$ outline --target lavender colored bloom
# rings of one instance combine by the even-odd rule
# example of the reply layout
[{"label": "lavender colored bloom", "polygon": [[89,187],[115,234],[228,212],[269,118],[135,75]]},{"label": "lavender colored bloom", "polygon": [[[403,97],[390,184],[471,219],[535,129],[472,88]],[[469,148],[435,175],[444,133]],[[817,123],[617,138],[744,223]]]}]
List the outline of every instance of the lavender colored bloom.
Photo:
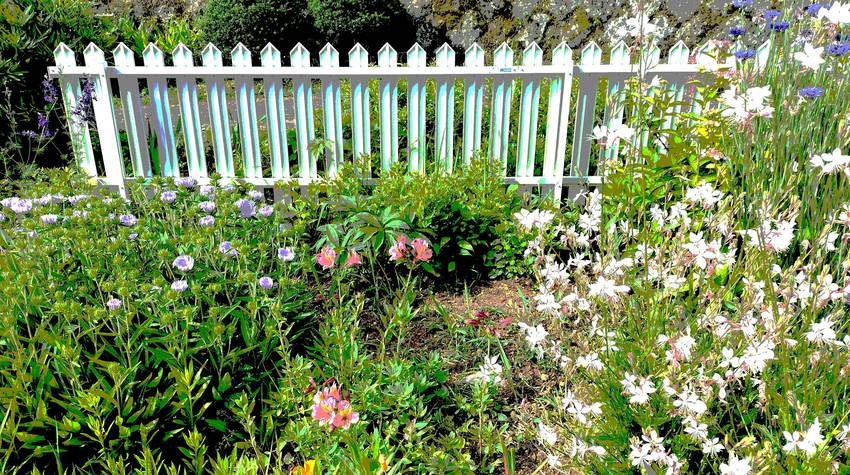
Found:
[{"label": "lavender colored bloom", "polygon": [[76,106],[72,111],[72,115],[76,118],[78,122],[89,122],[93,117],[93,82],[87,79],[82,79],[81,93]]},{"label": "lavender colored bloom", "polygon": [[231,242],[227,241],[223,241],[219,246],[219,252],[227,257],[231,257],[237,255],[237,250],[233,247]]},{"label": "lavender colored bloom", "polygon": [[42,129],[46,128],[49,124],[49,123],[48,119],[46,115],[40,112],[37,115],[37,123],[39,128]]},{"label": "lavender colored bloom", "polygon": [[131,241],[135,241],[138,237],[138,233],[130,233],[132,234],[128,235],[128,239]]},{"label": "lavender colored bloom", "polygon": [[739,26],[734,26],[730,28],[730,35],[736,37],[744,35],[746,33],[746,29],[742,26],[738,25]]},{"label": "lavender colored bloom", "polygon": [[260,215],[264,217],[268,217],[272,215],[274,211],[274,207],[268,205],[261,207],[258,211]]},{"label": "lavender colored bloom", "polygon": [[257,201],[264,199],[264,194],[261,192],[257,190],[250,190],[247,192],[247,196],[251,199]]},{"label": "lavender colored bloom", "polygon": [[67,198],[68,202],[72,205],[76,205],[81,202],[89,198],[91,196],[87,194],[81,194],[79,195],[74,195]]},{"label": "lavender colored bloom", "polygon": [[134,226],[137,222],[138,221],[136,217],[131,214],[123,214],[119,216],[119,220],[122,225],[129,227]]},{"label": "lavender colored bloom", "polygon": [[[74,210],[72,213],[71,217],[74,218],[86,218],[88,217],[88,213],[87,211],[79,210]],[[131,226],[135,224],[135,219],[136,218],[131,215],[122,215],[124,216],[128,216],[128,223],[129,223],[129,218],[132,218],[133,222],[129,224],[124,224],[124,222],[120,223],[125,225],[126,226]]]},{"label": "lavender colored bloom", "polygon": [[255,203],[248,199],[238,199],[235,204],[239,211],[240,216],[244,218],[249,218],[254,216],[255,210]]},{"label": "lavender colored bloom", "polygon": [[26,214],[31,210],[33,205],[32,200],[15,197],[11,197],[9,198],[3,199],[0,203],[3,206],[9,209],[17,214]]},{"label": "lavender colored bloom", "polygon": [[39,134],[32,130],[25,130],[21,132],[20,133],[21,136],[30,139],[35,139],[39,138]]},{"label": "lavender colored bloom", "polygon": [[734,54],[737,59],[741,61],[744,61],[753,58],[755,55],[755,50],[751,49],[746,49],[744,50],[740,50],[735,52]]},{"label": "lavender colored bloom", "polygon": [[33,230],[28,233],[28,237],[32,239],[36,238],[39,235],[37,231],[35,230]]},{"label": "lavender colored bloom", "polygon": [[744,8],[748,6],[752,6],[753,0],[732,0],[732,3],[733,7],[738,8]]},{"label": "lavender colored bloom", "polygon": [[118,310],[122,305],[122,301],[121,300],[116,298],[113,298],[108,301],[107,300],[106,306],[112,311]]},{"label": "lavender colored bloom", "polygon": [[33,203],[40,206],[44,206],[48,205],[53,201],[53,197],[49,194],[48,194],[39,198],[33,199]]},{"label": "lavender colored bloom", "polygon": [[229,178],[224,177],[219,180],[219,185],[223,191],[228,192],[232,192],[235,188],[230,178]]},{"label": "lavender colored bloom", "polygon": [[827,53],[834,56],[843,56],[850,52],[850,43],[846,42],[837,42],[829,44],[826,48]]},{"label": "lavender colored bloom", "polygon": [[763,14],[764,19],[769,21],[779,17],[781,14],[781,12],[777,10],[773,9],[767,9]]},{"label": "lavender colored bloom", "polygon": [[58,221],[58,216],[55,214],[45,214],[40,217],[42,223],[47,224],[54,224]]},{"label": "lavender colored bloom", "polygon": [[274,285],[274,281],[270,277],[266,276],[260,278],[258,282],[261,288],[266,289],[266,290],[271,289]]},{"label": "lavender colored bloom", "polygon": [[819,3],[812,3],[811,5],[807,6],[805,10],[807,14],[813,17],[816,17],[820,9],[823,8],[823,5]]},{"label": "lavender colored bloom", "polygon": [[194,187],[196,183],[195,179],[191,177],[179,177],[174,179],[174,182],[177,186],[189,188]]},{"label": "lavender colored bloom", "polygon": [[289,262],[294,260],[295,256],[294,252],[289,248],[279,248],[277,251],[277,255],[280,260],[284,262]]},{"label": "lavender colored bloom", "polygon": [[215,211],[216,207],[216,203],[213,201],[203,201],[198,205],[201,210],[207,213],[211,213]]},{"label": "lavender colored bloom", "polygon": [[799,94],[802,97],[806,99],[813,99],[821,96],[824,92],[822,88],[816,87],[805,87],[800,89]]},{"label": "lavender colored bloom", "polygon": [[160,195],[160,200],[165,203],[171,204],[172,203],[176,200],[177,196],[176,192],[174,191],[169,190],[162,192]]},{"label": "lavender colored bloom", "polygon": [[58,98],[59,93],[58,89],[54,83],[48,79],[44,79],[42,82],[42,88],[44,97],[44,101],[48,103],[55,103]]},{"label": "lavender colored bloom", "polygon": [[180,271],[185,272],[192,270],[194,264],[194,260],[191,256],[185,255],[181,255],[176,257],[172,265]]},{"label": "lavender colored bloom", "polygon": [[777,22],[773,22],[769,23],[768,27],[772,30],[778,32],[784,31],[788,29],[790,25],[788,22],[784,21],[779,21]]},{"label": "lavender colored bloom", "polygon": [[0,222],[5,221],[6,217],[5,216],[1,211],[0,213]]},{"label": "lavender colored bloom", "polygon": [[199,194],[203,196],[208,198],[212,198],[215,194],[215,186],[211,185],[201,185],[199,188]]},{"label": "lavender colored bloom", "polygon": [[204,227],[210,227],[214,225],[215,223],[215,219],[212,215],[207,215],[202,217],[199,220],[199,224]]},{"label": "lavender colored bloom", "polygon": [[187,281],[183,280],[176,280],[178,281],[174,281],[171,285],[171,289],[176,292],[181,293],[188,289],[188,285]]}]

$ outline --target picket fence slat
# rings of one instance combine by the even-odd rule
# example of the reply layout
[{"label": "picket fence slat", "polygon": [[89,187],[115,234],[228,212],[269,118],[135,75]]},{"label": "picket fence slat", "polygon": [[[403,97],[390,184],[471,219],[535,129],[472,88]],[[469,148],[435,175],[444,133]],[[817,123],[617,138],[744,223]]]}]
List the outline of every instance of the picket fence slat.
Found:
[{"label": "picket fence slat", "polygon": [[[606,100],[600,125],[615,127],[636,111],[625,111],[622,93],[627,79],[641,73],[647,81],[658,75],[677,100],[672,109],[699,112],[701,98],[687,83],[704,69],[736,67],[734,59],[719,65],[709,44],[690,50],[682,41],[674,44],[661,64],[661,50],[653,43],[637,53],[636,64],[628,44],[621,41],[614,45],[607,65],[602,62],[602,47],[592,42],[584,48],[575,64],[572,49],[564,42],[556,47],[545,65],[543,50],[533,42],[524,47],[519,65],[515,65],[514,51],[506,42],[495,49],[491,67],[485,64],[485,51],[476,43],[465,50],[462,65],[449,43],[436,50],[429,66],[427,52],[417,43],[407,50],[401,68],[397,51],[387,43],[375,55],[376,64],[370,64],[369,52],[358,42],[348,53],[348,65],[341,68],[339,52],[329,43],[318,52],[318,65],[311,64],[311,52],[299,42],[289,53],[289,65],[283,65],[281,52],[270,43],[261,50],[258,66],[253,64],[251,51],[240,42],[230,53],[230,64],[225,66],[220,49],[210,43],[201,51],[198,65],[191,50],[181,43],[171,52],[172,64],[166,65],[163,52],[152,42],[144,49],[139,66],[131,49],[121,43],[113,52],[114,65],[107,64],[103,51],[93,44],[84,51],[85,64],[78,67],[73,51],[61,43],[54,52],[56,65],[47,72],[59,80],[76,158],[85,172],[125,194],[125,182],[132,177],[179,176],[184,169],[201,183],[210,182],[206,156],[212,152],[217,174],[274,189],[275,200],[283,197],[280,181],[304,185],[337,176],[343,163],[352,160],[359,179],[366,183],[374,182],[371,166],[373,126],[380,139],[380,170],[385,171],[406,157],[400,156],[399,120],[407,120],[406,155],[408,172],[449,172],[468,166],[479,153],[498,164],[506,182],[539,189],[559,199],[565,186],[570,198],[604,182],[604,170],[591,175],[590,163],[617,158],[621,149],[615,145],[599,149],[592,142],[595,109],[601,93]],[[75,118],[83,81],[90,81],[94,89],[93,107],[101,154],[95,155],[87,122]],[[126,134],[132,171],[124,171],[119,126]],[[298,172],[292,171],[287,131],[294,127]],[[177,99],[180,138],[175,136],[169,92]],[[769,42],[758,47],[756,66],[761,67],[770,51]],[[321,111],[322,140],[317,142],[314,124],[315,108]],[[376,115],[371,117],[373,80],[378,86]],[[399,81],[406,82],[406,104],[399,105]],[[631,145],[643,146],[649,138],[645,134],[636,134]],[[118,101],[112,102],[112,80],[116,80]],[[343,105],[350,109],[350,123],[342,119]],[[198,81],[206,84],[205,98],[198,92]],[[490,119],[486,138],[482,135],[487,113]],[[124,124],[118,124],[116,107],[120,107]],[[343,97],[342,86],[350,83],[350,93]],[[659,86],[652,86],[646,94],[659,94]],[[321,175],[316,155],[324,155]],[[266,115],[258,118],[258,99]],[[313,88],[320,94],[318,105],[313,100]],[[237,155],[242,160],[238,171],[233,160]],[[236,114],[236,127],[232,129],[230,114]],[[676,125],[670,117],[665,124],[669,129]],[[233,137],[240,143],[235,155]],[[608,86],[599,90],[603,78]]]}]

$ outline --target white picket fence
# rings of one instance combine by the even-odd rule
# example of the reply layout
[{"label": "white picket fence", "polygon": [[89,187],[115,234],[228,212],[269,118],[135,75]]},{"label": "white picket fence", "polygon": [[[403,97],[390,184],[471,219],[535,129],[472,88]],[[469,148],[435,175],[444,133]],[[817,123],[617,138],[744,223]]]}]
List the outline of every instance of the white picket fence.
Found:
[{"label": "white picket fence", "polygon": [[[181,43],[172,53],[172,65],[166,66],[164,53],[152,43],[143,52],[143,66],[137,65],[133,52],[122,43],[113,51],[114,65],[108,65],[103,51],[92,43],[83,52],[85,66],[77,66],[74,52],[62,43],[54,51],[56,66],[49,69],[49,75],[59,79],[66,111],[76,108],[83,78],[94,85],[93,107],[102,160],[99,168],[88,125],[67,114],[76,158],[83,170],[124,195],[128,179],[152,176],[150,138],[155,138],[158,167],[162,176],[190,175],[205,184],[212,169],[224,177],[233,177],[267,189],[282,181],[303,185],[334,176],[343,160],[355,160],[366,155],[379,154],[381,170],[405,159],[410,172],[447,171],[468,163],[480,152],[502,165],[505,182],[547,188],[559,199],[563,185],[569,187],[571,197],[586,187],[599,185],[603,178],[590,172],[591,146],[589,137],[594,125],[594,111],[601,79],[608,78],[608,95],[623,87],[624,81],[648,63],[647,77],[659,76],[680,89],[705,66],[717,63],[709,44],[692,53],[684,43],[676,43],[662,63],[660,49],[652,45],[641,52],[643,60],[633,64],[628,46],[622,41],[611,50],[609,64],[602,64],[602,49],[594,42],[583,48],[577,65],[573,61],[573,51],[564,42],[553,50],[549,64],[544,65],[542,49],[532,42],[522,53],[521,64],[515,64],[513,50],[505,43],[493,52],[493,65],[485,66],[484,50],[476,44],[465,50],[463,65],[457,64],[455,51],[446,44],[437,50],[431,66],[424,50],[417,43],[406,52],[406,63],[400,67],[397,52],[387,43],[377,54],[377,66],[359,43],[348,54],[348,66],[342,68],[338,51],[328,43],[319,53],[319,67],[311,66],[310,53],[301,43],[290,51],[290,66],[282,66],[281,54],[271,43],[262,50],[259,67],[253,63],[249,49],[240,44],[230,52],[230,66],[225,66],[221,51],[210,43],[201,53],[201,66],[196,65],[191,51]],[[399,151],[399,80],[406,79],[407,153]],[[324,162],[321,172],[314,142],[317,138],[313,92],[319,93]],[[370,82],[377,82],[379,138],[372,138]],[[426,101],[434,102],[433,158],[427,156]],[[171,103],[175,90],[179,108],[178,115],[185,153],[179,156]],[[237,175],[230,126],[235,117],[243,166]],[[343,139],[342,101],[350,101],[350,140]],[[623,109],[609,104],[603,122],[612,124],[623,119]],[[287,141],[288,115],[294,112],[295,148],[290,152]],[[131,172],[126,169],[118,130],[126,131]],[[486,95],[489,107],[489,129],[486,142],[481,139]],[[546,117],[541,117],[541,82],[548,80]],[[572,157],[566,167],[569,120],[573,120]],[[512,117],[514,88],[520,87],[518,117]],[[205,84],[206,108],[199,107],[199,83]],[[455,83],[462,81],[462,103],[455,104]],[[341,81],[350,81],[350,95],[341,98]],[[257,118],[258,90],[266,114]],[[373,170],[359,169],[364,181],[374,177]],[[434,81],[435,95],[429,97],[426,81]],[[538,156],[538,137],[542,137],[542,168]],[[577,84],[576,104],[570,105],[575,80]],[[261,147],[260,137],[267,134],[268,147]],[[290,157],[297,157],[297,175]],[[456,125],[458,105],[462,127]]]}]

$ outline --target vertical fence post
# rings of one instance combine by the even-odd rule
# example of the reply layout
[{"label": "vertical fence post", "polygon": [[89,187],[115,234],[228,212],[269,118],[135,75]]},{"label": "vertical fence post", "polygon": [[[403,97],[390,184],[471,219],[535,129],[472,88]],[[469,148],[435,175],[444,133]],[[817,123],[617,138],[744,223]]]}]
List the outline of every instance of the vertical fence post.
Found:
[{"label": "vertical fence post", "polygon": [[261,159],[254,87],[254,78],[249,74],[252,63],[250,50],[241,43],[238,43],[231,52],[231,60],[234,67],[245,72],[235,77],[237,101],[237,108],[239,116],[239,125],[241,134],[244,174],[246,178],[258,178],[262,177]]},{"label": "vertical fence post", "polygon": [[[389,170],[394,162],[398,162],[398,81],[393,78],[382,78],[380,83],[381,163],[382,170]],[[387,43],[378,51],[378,66],[383,67],[397,67],[397,52]]]},{"label": "vertical fence post", "polygon": [[141,99],[137,79],[120,74],[120,69],[126,67],[136,67],[133,51],[122,42],[112,51],[115,64],[119,69],[118,81],[125,126],[127,132],[130,155],[132,163],[134,175],[148,178],[152,176],[148,146],[147,124],[142,111]]},{"label": "vertical fence post", "polygon": [[[481,150],[481,136],[483,105],[484,76],[467,77],[465,81],[464,106],[463,153],[463,165],[469,165],[473,155]],[[473,43],[465,52],[464,67],[484,67],[484,51],[477,43]]]},{"label": "vertical fence post", "polygon": [[[271,78],[267,76],[264,80],[264,93],[266,104],[266,117],[269,141],[269,147],[271,155],[272,177],[276,179],[289,178],[290,174],[289,167],[289,158],[287,138],[286,119],[284,105],[284,93],[282,81],[279,77]],[[279,50],[269,42],[260,53],[262,66],[269,68],[280,68],[282,64]]]},{"label": "vertical fence post", "polygon": [[[305,181],[317,176],[316,166],[311,156],[311,145],[315,137],[313,118],[312,99],[312,86],[310,78],[301,76],[294,80],[294,95],[296,114],[296,133],[299,167],[299,177]],[[299,68],[310,68],[310,52],[299,42],[290,52],[291,66]]]},{"label": "vertical fence post", "polygon": [[[490,158],[501,163],[503,175],[507,173],[508,153],[508,148],[510,133],[510,123],[511,103],[514,79],[500,76],[494,79],[491,113],[490,144]],[[506,43],[502,43],[494,52],[494,68],[510,69],[513,64],[513,51]]]},{"label": "vertical fence post", "polygon": [[[235,177],[232,148],[230,124],[227,107],[227,96],[224,81],[220,78],[211,76],[206,78],[207,92],[211,126],[211,134],[216,164],[216,170],[223,177]],[[222,52],[210,42],[202,52],[203,66],[208,67],[223,67]]]},{"label": "vertical fence post", "polygon": [[[522,84],[521,94],[519,126],[516,156],[517,177],[529,177],[534,175],[538,121],[540,90],[540,79],[525,79]],[[527,69],[533,69],[542,65],[543,56],[542,49],[533,41],[523,52],[523,66]]]},{"label": "vertical fence post", "polygon": [[[453,172],[454,130],[454,96],[455,92],[454,77],[438,79],[436,87],[435,140],[435,155],[441,169],[449,173]],[[441,73],[448,72],[455,67],[455,51],[445,42],[436,52],[436,64]]]},{"label": "vertical fence post", "polygon": [[[206,160],[204,154],[204,146],[201,129],[201,121],[199,112],[198,101],[197,81],[194,75],[189,76],[178,76],[177,81],[179,102],[188,162],[189,176],[206,177],[207,173]],[[193,54],[183,43],[179,43],[172,53],[174,65],[178,67],[193,68],[194,64]]]},{"label": "vertical fence post", "polygon": [[[364,164],[364,169],[360,168],[362,158],[371,154],[371,144],[369,108],[369,80],[359,77],[351,80],[351,98],[353,157],[356,170],[364,178],[370,176],[369,163]],[[368,68],[368,53],[363,46],[358,43],[349,51],[349,66],[353,68]]]},{"label": "vertical fence post", "polygon": [[[609,78],[608,93],[606,100],[605,113],[603,124],[610,128],[615,127],[623,122],[624,115],[623,94],[625,83],[622,79],[618,79],[614,80]],[[611,51],[610,64],[623,67],[625,71],[631,63],[629,47],[624,41],[620,40]],[[616,157],[619,152],[619,142],[614,144],[608,144],[603,153],[606,159]]]},{"label": "vertical fence post", "polygon": [[[675,115],[681,112],[682,108],[680,103],[684,100],[685,92],[687,86],[686,81],[680,81],[672,85],[674,93],[674,99],[677,104],[673,106],[671,113],[667,117],[665,124],[665,129],[672,129],[675,125],[674,121]],[[687,65],[690,57],[690,50],[681,39],[670,49],[668,57],[668,64],[675,65]]]},{"label": "vertical fence post", "polygon": [[[589,135],[593,126],[594,112],[597,95],[599,79],[595,76],[580,76],[573,144],[570,176],[575,177],[587,177],[589,172],[590,150]],[[597,65],[601,64],[602,49],[594,42],[590,42],[581,52],[581,65]],[[569,186],[569,198],[573,199],[587,187],[584,186]]]},{"label": "vertical fence post", "polygon": [[[330,141],[332,145],[325,150],[327,174],[331,177],[336,176],[343,157],[344,149],[341,115],[341,103],[340,80],[336,78],[327,78],[322,80],[322,99],[324,130],[325,140]],[[325,68],[339,68],[339,52],[328,42],[319,53],[320,65]]]},{"label": "vertical fence post", "polygon": [[[81,94],[80,79],[76,77],[72,79],[65,76],[60,76],[59,81],[74,153],[78,164],[88,175],[93,177],[97,176],[97,172],[88,124],[75,116],[74,111],[79,107],[79,98]],[[60,43],[54,50],[55,63],[61,73],[63,68],[76,66],[75,54],[66,44]]]},{"label": "vertical fence post", "polygon": [[93,43],[90,43],[84,51],[84,57],[86,66],[97,68],[97,74],[90,79],[93,83],[93,109],[98,126],[97,128],[104,165],[105,172],[110,185],[117,186],[119,194],[123,197],[127,197],[123,159],[121,153],[121,147],[118,137],[118,130],[112,100],[111,85],[106,76],[106,62],[104,52]]},{"label": "vertical fence post", "polygon": [[[167,177],[178,177],[179,173],[170,104],[167,91],[167,83],[164,78],[154,77],[148,79],[151,101],[154,107],[154,119],[153,123],[158,144],[159,159],[161,174]],[[143,52],[144,64],[149,67],[164,67],[164,57],[162,52],[154,43],[149,43]]]},{"label": "vertical fence post", "polygon": [[[426,153],[425,114],[426,102],[425,79],[421,78],[408,78],[408,149],[409,171],[425,172]],[[417,42],[407,51],[407,67],[422,68],[426,67],[426,52]]]},{"label": "vertical fence post", "polygon": [[[702,65],[708,70],[718,69],[719,63],[717,56],[718,53],[716,47],[711,43],[706,43],[695,50],[695,60],[698,65]],[[701,103],[703,99],[702,95],[697,91],[695,91],[691,100],[691,113],[698,115],[702,113],[702,107]]]},{"label": "vertical fence post", "polygon": [[543,176],[556,178],[557,180],[553,187],[553,199],[559,203],[561,199],[564,165],[567,147],[569,120],[570,102],[572,87],[573,52],[566,43],[562,42],[553,50],[552,65],[563,67],[566,72],[561,76],[557,76],[552,79],[550,84],[543,171]]}]

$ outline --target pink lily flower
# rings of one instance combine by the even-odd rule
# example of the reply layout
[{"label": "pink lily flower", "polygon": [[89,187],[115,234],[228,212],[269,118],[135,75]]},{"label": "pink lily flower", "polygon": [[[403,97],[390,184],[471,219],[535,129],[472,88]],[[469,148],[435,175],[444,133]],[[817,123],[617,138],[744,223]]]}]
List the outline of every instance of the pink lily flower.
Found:
[{"label": "pink lily flower", "polygon": [[402,234],[403,235],[398,236],[394,245],[390,248],[389,252],[391,261],[396,261],[401,260],[404,256],[406,252],[407,236]]},{"label": "pink lily flower", "polygon": [[362,264],[361,257],[353,250],[351,250],[343,267],[350,267]]},{"label": "pink lily flower", "polygon": [[331,269],[335,266],[337,255],[334,249],[329,246],[325,246],[315,257],[316,262],[325,270]]},{"label": "pink lily flower", "polygon": [[433,256],[433,252],[431,249],[428,241],[422,238],[417,238],[412,241],[412,246],[415,252],[414,261],[421,261],[426,262],[430,260]]}]

